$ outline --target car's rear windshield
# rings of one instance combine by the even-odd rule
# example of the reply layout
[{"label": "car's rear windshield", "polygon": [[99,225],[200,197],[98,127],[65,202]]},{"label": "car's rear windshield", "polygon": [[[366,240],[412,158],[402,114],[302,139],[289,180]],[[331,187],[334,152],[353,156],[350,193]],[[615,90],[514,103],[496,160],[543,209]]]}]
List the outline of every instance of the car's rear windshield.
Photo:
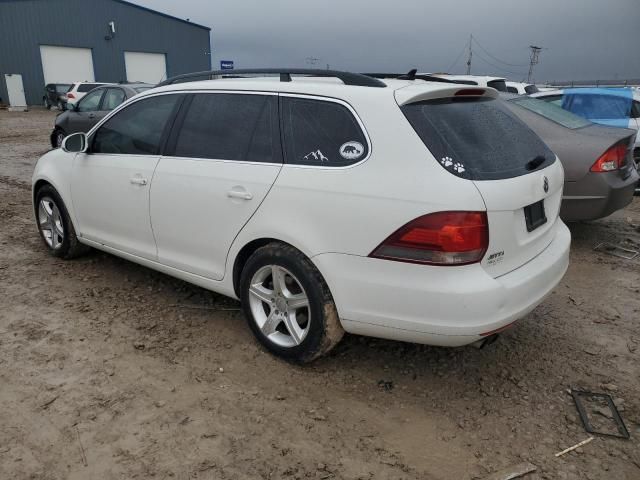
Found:
[{"label": "car's rear windshield", "polygon": [[104,85],[100,83],[85,83],[79,85],[77,91],[82,93],[90,91],[99,86]]},{"label": "car's rear windshield", "polygon": [[424,143],[440,164],[451,173],[457,176],[472,180],[491,180],[509,178],[524,175],[535,169],[540,169],[552,164],[555,160],[555,156],[539,137],[511,112],[502,100],[490,99],[461,99],[456,97],[414,103],[401,107],[402,111]]},{"label": "car's rear windshield", "polygon": [[487,82],[487,86],[495,89],[501,92],[508,92],[505,80],[492,80]]},{"label": "car's rear windshield", "polygon": [[57,84],[55,88],[57,93],[65,93],[70,89],[71,85],[67,84]]},{"label": "car's rear windshield", "polygon": [[521,107],[531,111],[570,129],[576,129],[585,127],[593,124],[588,120],[578,116],[566,110],[555,104],[529,97],[518,97],[509,101]]},{"label": "car's rear windshield", "polygon": [[530,85],[526,85],[524,89],[525,89],[526,94],[531,94],[540,92],[536,85],[532,85],[534,84]]}]

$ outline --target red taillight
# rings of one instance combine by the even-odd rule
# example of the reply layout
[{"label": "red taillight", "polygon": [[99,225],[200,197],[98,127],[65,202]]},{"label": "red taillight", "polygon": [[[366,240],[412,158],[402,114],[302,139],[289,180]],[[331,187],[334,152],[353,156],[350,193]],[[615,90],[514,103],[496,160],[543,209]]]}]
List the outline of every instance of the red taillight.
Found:
[{"label": "red taillight", "polygon": [[75,97],[73,93],[67,93],[66,96],[69,99],[74,99]]},{"label": "red taillight", "polygon": [[461,89],[461,90],[456,91],[455,96],[480,96],[484,95],[485,91],[486,90],[478,89]]},{"label": "red taillight", "polygon": [[390,236],[371,253],[371,257],[415,263],[438,265],[462,265],[479,262],[486,252],[489,240],[488,225],[486,212],[471,212],[454,211],[450,212],[438,212],[419,217],[400,228]]},{"label": "red taillight", "polygon": [[606,151],[592,166],[590,170],[592,172],[607,172],[616,170],[622,168],[626,163],[628,146],[624,143],[618,143]]}]

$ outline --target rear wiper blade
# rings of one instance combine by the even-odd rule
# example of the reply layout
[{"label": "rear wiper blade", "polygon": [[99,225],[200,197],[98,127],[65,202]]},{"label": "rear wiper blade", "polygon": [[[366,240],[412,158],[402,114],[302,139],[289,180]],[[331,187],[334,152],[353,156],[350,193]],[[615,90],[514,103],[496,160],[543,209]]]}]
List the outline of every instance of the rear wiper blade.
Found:
[{"label": "rear wiper blade", "polygon": [[527,170],[531,171],[537,169],[540,165],[544,163],[546,159],[543,155],[538,155],[532,160],[528,162],[525,166]]}]

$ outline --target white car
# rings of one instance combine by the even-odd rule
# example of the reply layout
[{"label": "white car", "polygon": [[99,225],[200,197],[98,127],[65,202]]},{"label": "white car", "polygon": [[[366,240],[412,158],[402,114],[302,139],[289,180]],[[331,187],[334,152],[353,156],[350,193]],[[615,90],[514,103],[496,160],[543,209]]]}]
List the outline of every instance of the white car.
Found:
[{"label": "white car", "polygon": [[520,95],[528,95],[536,93],[540,91],[535,84],[520,82],[506,81],[506,87],[508,92]]},{"label": "white car", "polygon": [[33,200],[40,234],[52,255],[71,259],[92,246],[241,301],[250,326],[261,343],[278,355],[307,362],[330,350],[345,332],[443,346],[457,346],[485,341],[531,311],[557,285],[567,269],[571,234],[558,216],[564,180],[562,165],[544,143],[506,108],[492,88],[406,80],[380,80],[358,74],[320,70],[298,82],[295,75],[306,71],[286,71],[277,79],[234,78],[190,82],[184,76],[136,96],[110,113],[87,133],[68,135],[62,146],[39,159],[33,177]]},{"label": "white car", "polygon": [[475,85],[493,88],[501,92],[507,92],[506,79],[502,77],[485,76],[477,75],[455,75],[434,73],[436,74],[428,74],[428,75],[471,85]]},{"label": "white car", "polygon": [[91,82],[74,82],[66,93],[67,103],[75,105],[79,100],[83,98],[86,94],[95,88],[105,85],[111,85],[107,83]]}]

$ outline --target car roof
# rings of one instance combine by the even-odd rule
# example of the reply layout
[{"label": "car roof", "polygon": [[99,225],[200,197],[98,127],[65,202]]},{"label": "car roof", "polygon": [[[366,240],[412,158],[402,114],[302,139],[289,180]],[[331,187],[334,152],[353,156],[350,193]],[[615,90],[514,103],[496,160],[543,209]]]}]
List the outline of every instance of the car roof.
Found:
[{"label": "car roof", "polygon": [[503,77],[488,76],[476,75],[456,75],[440,73],[434,73],[429,75],[455,80],[473,80],[489,82],[490,81],[503,80],[507,80]]},{"label": "car roof", "polygon": [[570,94],[593,95],[604,95],[628,98],[630,92],[635,100],[640,100],[640,94],[636,89],[629,87],[570,87],[572,88],[567,88],[543,91],[530,95],[534,97],[542,97],[558,95],[563,95],[567,90]]},{"label": "car roof", "polygon": [[299,77],[292,77],[291,81],[283,82],[277,77],[266,77],[233,78],[223,78],[211,80],[203,80],[165,85],[142,92],[141,96],[153,95],[160,92],[179,91],[256,91],[321,96],[343,99],[366,96],[377,97],[393,96],[398,90],[408,87],[415,87],[419,92],[434,91],[449,91],[453,88],[468,88],[467,85],[425,81],[421,80],[409,80],[390,78],[379,79],[388,88],[373,88],[369,86],[351,85],[345,85],[339,79],[331,77],[315,77],[311,76]]}]

